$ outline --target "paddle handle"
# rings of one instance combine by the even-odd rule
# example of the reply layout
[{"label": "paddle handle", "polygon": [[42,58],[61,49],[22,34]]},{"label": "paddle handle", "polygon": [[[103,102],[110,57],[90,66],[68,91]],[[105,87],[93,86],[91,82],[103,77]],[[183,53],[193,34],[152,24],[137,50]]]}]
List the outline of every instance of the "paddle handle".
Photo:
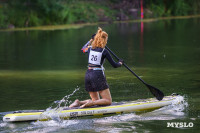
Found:
[{"label": "paddle handle", "polygon": [[[134,75],[141,81],[146,85],[147,85],[145,81],[143,80],[134,72],[124,63],[123,64],[125,68],[126,68]],[[106,46],[105,46],[108,51],[117,59],[120,60],[117,56],[118,55],[116,55]]]}]

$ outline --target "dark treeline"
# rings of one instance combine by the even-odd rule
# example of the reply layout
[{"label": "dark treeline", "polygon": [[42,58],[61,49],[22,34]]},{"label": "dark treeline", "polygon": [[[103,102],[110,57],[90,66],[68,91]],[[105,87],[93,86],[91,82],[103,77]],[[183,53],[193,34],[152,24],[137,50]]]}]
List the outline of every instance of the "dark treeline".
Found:
[{"label": "dark treeline", "polygon": [[[111,22],[117,20],[122,21],[127,20],[140,19],[140,14],[141,0],[0,0],[0,28],[28,27],[32,26],[49,25],[67,24],[76,23],[85,23],[92,22],[107,21]],[[200,0],[143,0],[144,12],[144,18],[151,18],[160,17],[173,16],[194,15],[200,13]]]}]

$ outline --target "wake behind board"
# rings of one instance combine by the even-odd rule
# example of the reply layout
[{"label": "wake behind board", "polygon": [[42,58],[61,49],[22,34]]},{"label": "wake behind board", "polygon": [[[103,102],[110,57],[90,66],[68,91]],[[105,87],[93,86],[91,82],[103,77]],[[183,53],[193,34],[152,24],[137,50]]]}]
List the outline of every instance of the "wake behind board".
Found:
[{"label": "wake behind board", "polygon": [[72,108],[67,108],[54,111],[46,111],[42,110],[34,111],[27,111],[29,112],[23,111],[16,111],[11,114],[8,114],[3,117],[3,121],[8,122],[27,121],[46,120],[51,119],[57,117],[64,119],[67,118],[85,116],[92,116],[103,115],[114,114],[118,114],[126,112],[132,112],[145,111],[147,110],[160,108],[166,106],[173,104],[179,104],[183,99],[183,97],[178,95],[173,95],[171,96],[165,96],[162,101],[158,101],[157,99],[153,98],[139,100],[127,102],[119,103],[113,103],[112,105],[108,106],[95,106],[87,108],[78,108],[80,107]]}]

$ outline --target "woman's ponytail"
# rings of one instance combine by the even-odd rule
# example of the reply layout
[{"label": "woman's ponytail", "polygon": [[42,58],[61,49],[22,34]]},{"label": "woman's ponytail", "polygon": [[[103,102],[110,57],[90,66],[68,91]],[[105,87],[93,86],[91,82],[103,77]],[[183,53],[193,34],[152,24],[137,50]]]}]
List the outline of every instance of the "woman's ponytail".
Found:
[{"label": "woman's ponytail", "polygon": [[99,27],[98,28],[97,32],[94,38],[94,41],[92,43],[92,47],[94,50],[97,46],[98,47],[104,48],[107,43],[108,34]]}]

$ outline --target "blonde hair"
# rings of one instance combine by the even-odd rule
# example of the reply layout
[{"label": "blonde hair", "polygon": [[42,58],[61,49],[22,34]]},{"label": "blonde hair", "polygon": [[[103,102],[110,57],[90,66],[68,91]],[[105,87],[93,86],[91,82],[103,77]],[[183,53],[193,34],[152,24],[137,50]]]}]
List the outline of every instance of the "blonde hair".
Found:
[{"label": "blonde hair", "polygon": [[108,34],[99,27],[98,26],[98,30],[94,38],[94,40],[91,45],[92,47],[92,49],[94,49],[98,47],[103,48],[106,46],[108,37]]}]

